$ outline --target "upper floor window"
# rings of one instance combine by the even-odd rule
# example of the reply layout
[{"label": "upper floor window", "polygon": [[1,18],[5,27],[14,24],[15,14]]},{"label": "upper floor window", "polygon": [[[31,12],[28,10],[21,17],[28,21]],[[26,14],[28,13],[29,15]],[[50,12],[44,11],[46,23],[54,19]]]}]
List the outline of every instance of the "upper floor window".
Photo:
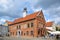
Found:
[{"label": "upper floor window", "polygon": [[31,27],[33,27],[34,24],[32,22],[27,24],[28,28]]},{"label": "upper floor window", "polygon": [[38,27],[43,27],[43,23],[39,22],[38,26],[39,25]]},{"label": "upper floor window", "polygon": [[29,29],[29,22],[27,25]]},{"label": "upper floor window", "polygon": [[31,23],[31,27],[33,27],[33,23]]},{"label": "upper floor window", "polygon": [[29,27],[29,23],[28,25],[26,24],[24,24],[23,27],[25,28]]},{"label": "upper floor window", "polygon": [[20,24],[19,26],[19,30],[21,28]]},{"label": "upper floor window", "polygon": [[39,18],[41,18],[41,16],[36,16]]},{"label": "upper floor window", "polygon": [[18,30],[18,25],[17,28]]},{"label": "upper floor window", "polygon": [[37,16],[37,18],[41,19],[45,18],[44,17],[40,15],[41,16]]},{"label": "upper floor window", "polygon": [[19,25],[18,24],[17,29],[20,29],[22,27]]}]

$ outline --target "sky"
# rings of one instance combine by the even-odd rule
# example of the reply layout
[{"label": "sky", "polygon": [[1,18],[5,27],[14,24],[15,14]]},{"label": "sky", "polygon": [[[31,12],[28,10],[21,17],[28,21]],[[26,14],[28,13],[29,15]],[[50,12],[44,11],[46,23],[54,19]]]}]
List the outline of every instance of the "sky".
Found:
[{"label": "sky", "polygon": [[46,22],[47,21],[54,21],[56,23],[60,24],[60,0],[0,0],[0,24],[5,22],[5,20],[13,21],[14,19],[22,17],[23,13],[23,10],[26,6],[28,13],[29,14],[30,14],[40,10],[42,10],[44,14]]}]

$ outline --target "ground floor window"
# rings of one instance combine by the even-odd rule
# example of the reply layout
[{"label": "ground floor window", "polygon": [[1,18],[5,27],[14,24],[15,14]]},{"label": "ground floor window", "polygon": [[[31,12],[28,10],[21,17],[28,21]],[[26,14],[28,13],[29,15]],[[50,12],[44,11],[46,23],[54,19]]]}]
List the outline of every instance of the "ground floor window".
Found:
[{"label": "ground floor window", "polygon": [[40,33],[40,29],[38,29],[38,36]]},{"label": "ground floor window", "polygon": [[21,35],[23,35],[23,31],[22,30]]},{"label": "ground floor window", "polygon": [[33,31],[31,31],[31,35],[33,35]]},{"label": "ground floor window", "polygon": [[25,33],[24,34],[25,36]]},{"label": "ground floor window", "polygon": [[27,32],[27,36],[29,34],[28,30]]}]

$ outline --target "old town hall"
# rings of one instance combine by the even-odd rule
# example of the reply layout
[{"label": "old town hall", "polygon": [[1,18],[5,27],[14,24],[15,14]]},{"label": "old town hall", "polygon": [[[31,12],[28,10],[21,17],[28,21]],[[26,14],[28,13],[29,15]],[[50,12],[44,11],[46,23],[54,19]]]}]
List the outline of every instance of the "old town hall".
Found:
[{"label": "old town hall", "polygon": [[15,19],[13,22],[7,21],[9,29],[10,36],[17,37],[15,36],[28,37],[38,37],[45,36],[46,35],[45,22],[46,22],[43,14],[42,10],[34,12],[34,13],[27,15],[27,8],[24,8],[23,13],[23,17]]}]

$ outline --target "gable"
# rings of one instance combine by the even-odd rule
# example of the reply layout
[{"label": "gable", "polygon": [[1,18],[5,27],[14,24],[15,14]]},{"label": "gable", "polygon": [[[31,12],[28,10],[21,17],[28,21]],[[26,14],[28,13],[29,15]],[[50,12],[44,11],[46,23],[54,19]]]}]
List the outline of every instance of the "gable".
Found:
[{"label": "gable", "polygon": [[44,16],[42,10],[38,13],[37,17],[38,16],[44,18]]},{"label": "gable", "polygon": [[45,20],[42,10],[38,13],[37,18],[44,21],[45,23]]}]

